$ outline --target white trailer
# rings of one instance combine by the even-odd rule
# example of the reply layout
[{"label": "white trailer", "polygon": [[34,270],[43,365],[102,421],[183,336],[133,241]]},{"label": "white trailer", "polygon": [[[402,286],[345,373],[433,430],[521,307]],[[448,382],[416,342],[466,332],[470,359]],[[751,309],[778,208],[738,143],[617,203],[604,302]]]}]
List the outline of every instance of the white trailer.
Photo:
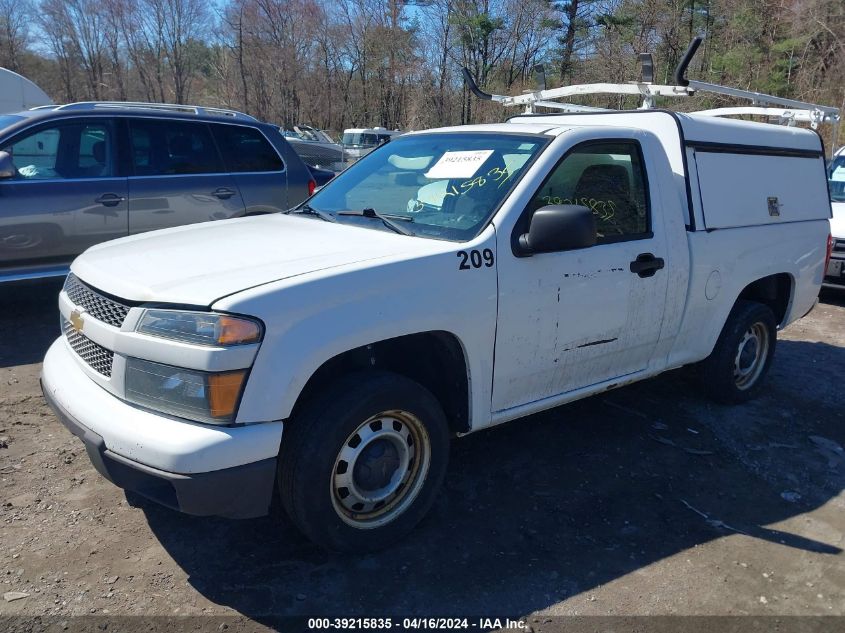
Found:
[{"label": "white trailer", "polygon": [[13,71],[0,67],[0,114],[9,114],[37,107],[54,104],[53,102],[41,88],[31,81]]}]

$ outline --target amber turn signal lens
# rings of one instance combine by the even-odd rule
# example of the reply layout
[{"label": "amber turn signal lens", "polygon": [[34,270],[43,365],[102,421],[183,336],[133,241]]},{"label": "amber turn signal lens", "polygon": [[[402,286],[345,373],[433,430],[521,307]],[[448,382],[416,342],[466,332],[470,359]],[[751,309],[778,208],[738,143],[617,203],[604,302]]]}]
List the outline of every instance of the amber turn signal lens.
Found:
[{"label": "amber turn signal lens", "polygon": [[211,415],[216,418],[223,417],[231,417],[234,413],[246,374],[246,370],[228,372],[212,374],[208,376],[208,402]]},{"label": "amber turn signal lens", "polygon": [[220,316],[218,324],[218,334],[217,343],[221,345],[235,345],[256,342],[260,340],[261,336],[261,331],[260,327],[257,323],[248,320],[225,316]]}]

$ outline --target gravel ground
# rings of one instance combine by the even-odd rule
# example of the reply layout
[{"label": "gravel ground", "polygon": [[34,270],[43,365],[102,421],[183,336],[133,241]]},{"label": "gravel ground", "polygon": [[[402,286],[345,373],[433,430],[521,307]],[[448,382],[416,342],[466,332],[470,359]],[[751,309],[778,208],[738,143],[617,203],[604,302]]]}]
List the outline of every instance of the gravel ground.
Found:
[{"label": "gravel ground", "polygon": [[680,371],[455,441],[444,493],[427,519],[405,542],[378,554],[359,557],[328,554],[309,544],[278,516],[246,521],[186,517],[121,491],[96,475],[80,442],[64,429],[44,403],[37,385],[41,358],[57,333],[56,285],[0,290],[0,580],[0,616],[39,616],[64,626],[71,615],[234,615],[233,628],[272,624],[274,616],[487,615],[527,616],[536,630],[559,615],[845,615],[845,450],[845,397],[845,295],[826,294],[815,311],[782,333],[765,394],[753,403],[731,409],[714,405],[699,396],[689,371]]}]

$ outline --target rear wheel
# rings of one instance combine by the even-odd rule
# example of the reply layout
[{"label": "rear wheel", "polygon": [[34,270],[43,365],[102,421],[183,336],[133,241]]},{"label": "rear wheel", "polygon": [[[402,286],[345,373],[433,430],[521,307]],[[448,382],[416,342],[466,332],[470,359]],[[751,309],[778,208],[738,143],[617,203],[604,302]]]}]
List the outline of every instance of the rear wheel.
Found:
[{"label": "rear wheel", "polygon": [[711,355],[702,362],[702,378],[707,395],[717,402],[728,404],[745,402],[756,395],[769,369],[776,345],[776,323],[774,315],[770,308],[762,304],[750,301],[738,301],[732,310]]},{"label": "rear wheel", "polygon": [[283,506],[296,526],[310,539],[327,548],[344,551],[369,551],[385,547],[408,533],[426,513],[436,497],[445,473],[448,456],[449,431],[444,413],[435,397],[418,383],[402,376],[386,372],[363,372],[348,376],[309,401],[285,427],[279,463],[279,488]]}]

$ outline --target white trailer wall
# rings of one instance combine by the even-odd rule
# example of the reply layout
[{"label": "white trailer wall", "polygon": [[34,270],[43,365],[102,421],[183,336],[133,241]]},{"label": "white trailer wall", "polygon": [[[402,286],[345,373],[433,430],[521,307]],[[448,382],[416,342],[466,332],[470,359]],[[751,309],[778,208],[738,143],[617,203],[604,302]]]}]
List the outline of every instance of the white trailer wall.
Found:
[{"label": "white trailer wall", "polygon": [[36,84],[16,73],[4,68],[0,68],[0,114],[13,113],[43,105],[52,105],[52,100]]}]

